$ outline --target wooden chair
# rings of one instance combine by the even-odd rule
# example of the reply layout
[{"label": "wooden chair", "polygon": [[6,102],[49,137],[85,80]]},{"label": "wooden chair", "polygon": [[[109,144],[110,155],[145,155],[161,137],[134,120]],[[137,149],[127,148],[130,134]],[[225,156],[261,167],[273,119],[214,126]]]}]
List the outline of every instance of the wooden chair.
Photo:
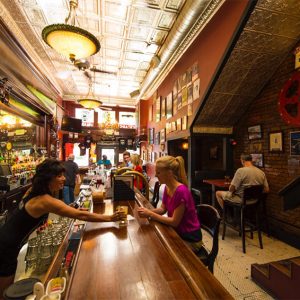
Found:
[{"label": "wooden chair", "polygon": [[132,168],[127,167],[123,167],[121,168],[120,168],[114,171],[114,175],[119,175],[123,174],[123,173],[128,171],[132,171]]},{"label": "wooden chair", "polygon": [[203,246],[196,254],[201,260],[205,266],[207,266],[210,272],[213,273],[213,269],[215,260],[217,256],[219,248],[219,239],[218,237],[219,233],[219,229],[221,218],[217,210],[213,206],[206,204],[197,205],[197,212],[199,220],[201,224],[201,230],[205,230],[213,239],[212,243],[212,247],[210,251]]},{"label": "wooden chair", "polygon": [[136,187],[137,189],[140,185],[140,184],[141,179],[143,184],[143,188],[142,192],[147,199],[149,200],[149,184],[147,180],[143,174],[139,172],[135,171],[134,172],[131,168],[131,171],[127,171],[121,174],[122,175],[133,175],[136,183]]},{"label": "wooden chair", "polygon": [[[233,228],[233,229],[237,230],[242,237],[243,253],[246,253],[245,236],[245,232],[250,232],[252,240],[253,238],[253,231],[257,231],[259,240],[260,248],[263,249],[261,230],[259,216],[259,211],[260,205],[263,199],[263,185],[253,185],[245,188],[244,191],[243,196],[240,203],[236,203],[228,200],[224,200],[223,219],[223,231],[222,238],[224,241],[227,224]],[[237,227],[233,226],[229,219],[229,208],[231,207],[236,211],[237,211],[240,219]],[[246,221],[246,213],[251,209],[254,214],[255,218],[255,223],[248,219]]]},{"label": "wooden chair", "polygon": [[159,201],[159,195],[160,185],[159,181],[156,181],[154,186],[153,195],[152,199],[150,203],[152,204],[152,206],[156,208]]}]

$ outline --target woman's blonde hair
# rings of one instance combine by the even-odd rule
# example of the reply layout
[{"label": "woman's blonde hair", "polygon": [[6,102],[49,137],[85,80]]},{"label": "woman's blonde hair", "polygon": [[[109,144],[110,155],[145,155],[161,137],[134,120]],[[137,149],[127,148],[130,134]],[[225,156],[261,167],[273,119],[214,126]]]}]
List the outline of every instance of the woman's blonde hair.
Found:
[{"label": "woman's blonde hair", "polygon": [[139,165],[141,165],[141,160],[139,155],[137,154],[132,154],[130,158],[131,158],[131,163],[136,166]]},{"label": "woman's blonde hair", "polygon": [[182,156],[172,157],[174,156],[165,156],[158,158],[156,161],[156,166],[170,170],[171,170],[176,180],[182,183],[187,186],[188,184],[187,178],[184,165],[184,160]]}]

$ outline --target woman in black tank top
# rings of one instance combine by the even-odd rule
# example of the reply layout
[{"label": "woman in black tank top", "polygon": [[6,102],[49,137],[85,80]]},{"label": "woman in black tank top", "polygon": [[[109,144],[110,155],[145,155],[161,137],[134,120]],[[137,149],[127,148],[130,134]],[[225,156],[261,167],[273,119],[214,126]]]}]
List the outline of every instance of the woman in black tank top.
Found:
[{"label": "woman in black tank top", "polygon": [[37,166],[35,175],[32,182],[32,188],[27,193],[4,225],[0,229],[0,295],[2,295],[5,288],[12,283],[17,266],[17,256],[22,246],[32,232],[44,222],[46,221],[49,213],[54,213],[61,216],[83,220],[93,222],[106,222],[115,221],[120,219],[120,213],[117,212],[112,215],[105,215],[93,213],[86,211],[81,211],[67,205],[62,201],[53,197],[54,194],[63,188],[65,179],[64,174],[64,167],[60,161],[52,159],[47,159]]}]

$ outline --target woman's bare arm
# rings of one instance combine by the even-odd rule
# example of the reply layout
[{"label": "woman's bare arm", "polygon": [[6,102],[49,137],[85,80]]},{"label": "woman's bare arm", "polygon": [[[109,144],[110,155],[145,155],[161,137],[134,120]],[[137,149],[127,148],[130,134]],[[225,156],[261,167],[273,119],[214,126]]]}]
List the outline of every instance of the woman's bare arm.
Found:
[{"label": "woman's bare arm", "polygon": [[42,196],[38,196],[28,202],[25,207],[28,213],[34,217],[39,217],[44,214],[49,213],[54,213],[61,216],[82,220],[92,222],[106,222],[119,220],[121,214],[117,212],[112,215],[106,215],[94,213],[91,213],[87,211],[81,210],[76,209],[65,204],[64,202],[49,195],[44,195]]}]

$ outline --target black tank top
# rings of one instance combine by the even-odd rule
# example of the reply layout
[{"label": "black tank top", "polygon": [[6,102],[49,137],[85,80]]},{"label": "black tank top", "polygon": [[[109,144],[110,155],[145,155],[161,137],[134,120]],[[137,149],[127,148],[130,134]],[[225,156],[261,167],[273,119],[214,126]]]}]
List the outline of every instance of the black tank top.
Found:
[{"label": "black tank top", "polygon": [[0,243],[1,247],[7,247],[20,248],[25,241],[31,233],[47,219],[48,213],[38,218],[34,218],[28,214],[25,208],[26,203],[32,199],[27,197],[22,199],[17,207],[7,221],[0,229]]}]

